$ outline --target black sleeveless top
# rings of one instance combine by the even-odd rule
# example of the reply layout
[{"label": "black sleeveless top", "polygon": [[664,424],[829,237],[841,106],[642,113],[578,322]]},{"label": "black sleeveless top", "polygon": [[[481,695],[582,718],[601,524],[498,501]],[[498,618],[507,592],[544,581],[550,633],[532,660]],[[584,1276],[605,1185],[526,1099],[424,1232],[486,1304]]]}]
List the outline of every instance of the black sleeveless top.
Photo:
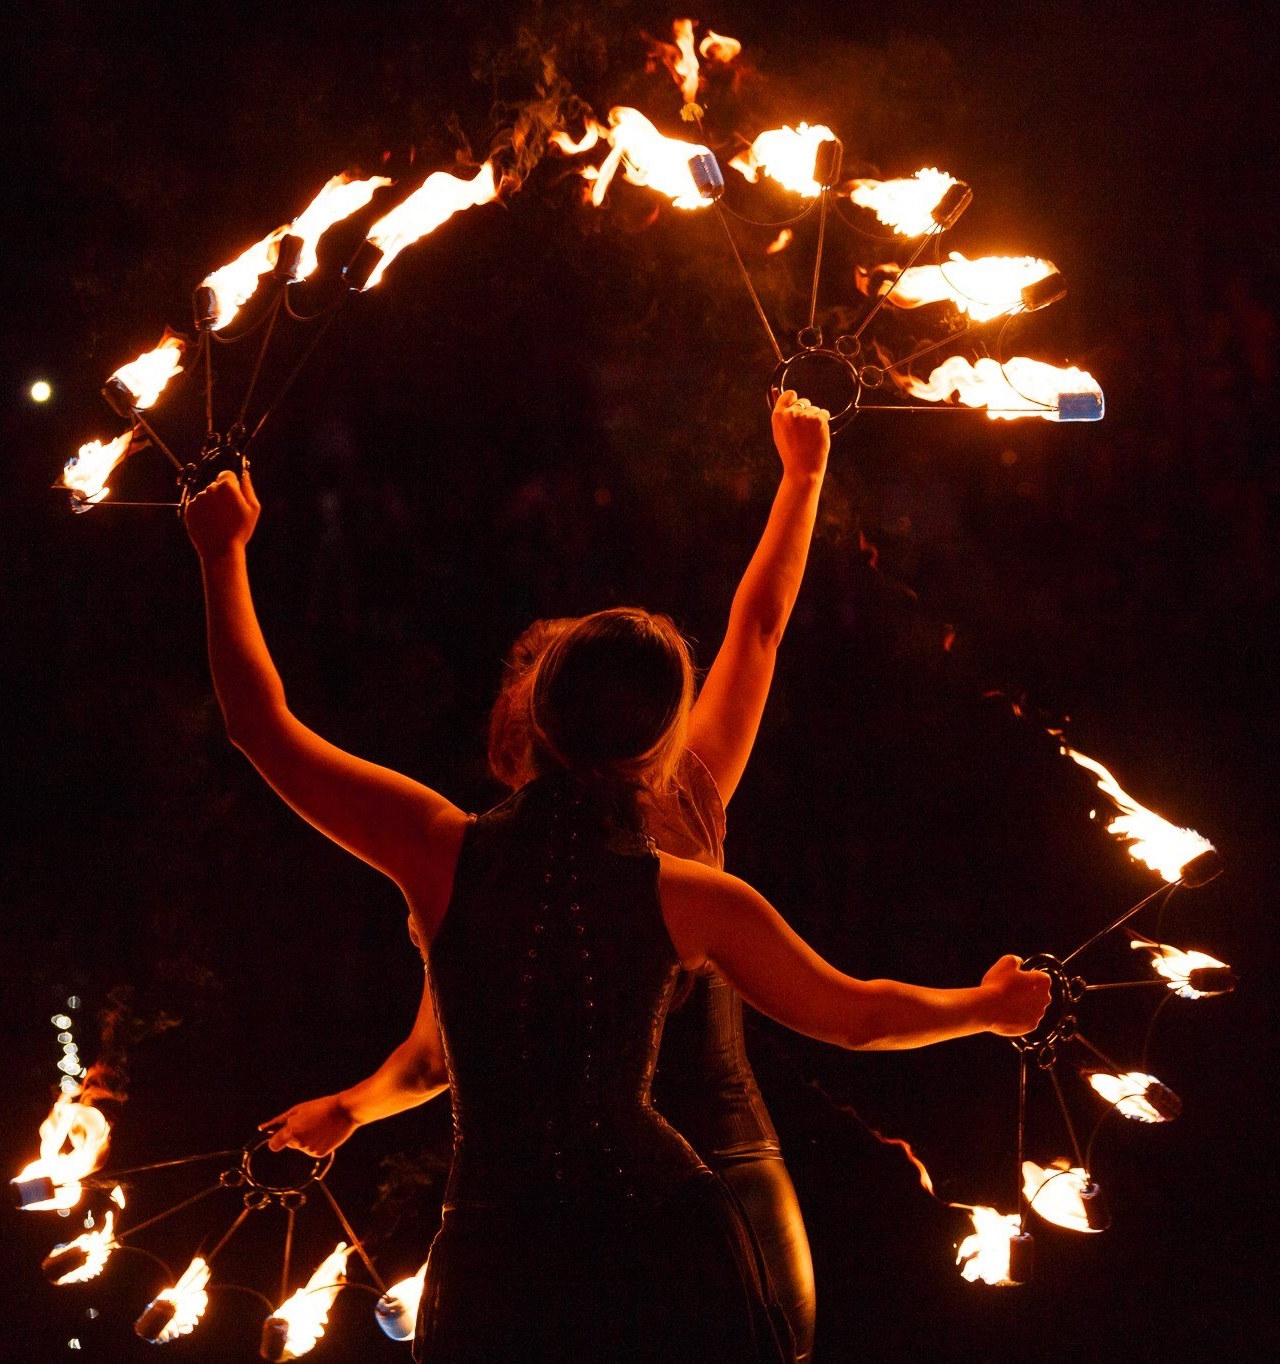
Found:
[{"label": "black sleeveless top", "polygon": [[703,1166],[688,1144],[651,1107],[650,1090],[663,1022],[680,969],[663,919],[658,891],[658,860],[648,839],[570,778],[552,775],[533,782],[469,826],[460,855],[450,905],[429,949],[429,979],[444,1042],[453,1102],[454,1155],[445,1208],[536,1206],[658,1198]]}]

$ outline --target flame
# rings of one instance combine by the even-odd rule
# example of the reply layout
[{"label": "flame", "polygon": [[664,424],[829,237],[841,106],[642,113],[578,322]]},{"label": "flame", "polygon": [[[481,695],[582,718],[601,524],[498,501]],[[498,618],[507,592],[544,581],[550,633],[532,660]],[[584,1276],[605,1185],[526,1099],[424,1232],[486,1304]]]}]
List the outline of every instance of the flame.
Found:
[{"label": "flame", "polygon": [[414,1335],[418,1309],[420,1304],[427,1267],[425,1262],[415,1274],[392,1285],[378,1302],[377,1317],[382,1330],[393,1339],[409,1339]]},{"label": "flame", "polygon": [[811,126],[802,122],[795,128],[786,126],[761,133],[746,151],[733,158],[729,163],[754,184],[762,172],[803,197],[812,198],[821,193],[821,187],[814,178],[815,157],[820,143],[836,140],[830,129],[822,125]]},{"label": "flame", "polygon": [[1067,1229],[1084,1232],[1095,1232],[1100,1229],[1090,1226],[1082,1198],[1083,1192],[1093,1184],[1088,1173],[1079,1167],[1072,1167],[1067,1159],[1059,1158],[1046,1167],[1041,1167],[1033,1161],[1024,1160],[1022,1164],[1023,1192],[1029,1206],[1046,1220]]},{"label": "flame", "polygon": [[567,156],[576,156],[593,149],[598,143],[602,135],[607,135],[607,131],[593,119],[587,119],[583,137],[575,142],[565,130],[556,130],[549,135],[549,142]]},{"label": "flame", "polygon": [[304,242],[297,269],[297,279],[306,279],[318,267],[317,242],[329,228],[366,206],[376,191],[393,183],[388,177],[377,176],[362,180],[352,180],[346,173],[331,178],[287,230],[290,234],[300,237]]},{"label": "flame", "polygon": [[78,1103],[74,1094],[60,1094],[40,1128],[40,1157],[24,1168],[16,1178],[18,1182],[48,1177],[56,1187],[52,1199],[24,1205],[31,1210],[71,1209],[79,1202],[82,1191],[80,1182],[101,1164],[109,1142],[110,1126],[107,1118],[98,1108]]},{"label": "flame", "polygon": [[1166,882],[1174,883],[1180,879],[1184,867],[1199,855],[1212,849],[1212,845],[1195,831],[1175,826],[1133,800],[1120,786],[1112,774],[1100,763],[1064,746],[1062,752],[1098,777],[1098,789],[1111,798],[1120,813],[1106,828],[1109,833],[1130,843],[1129,855],[1159,873]]},{"label": "flame", "polygon": [[673,21],[673,35],[675,39],[675,58],[664,57],[678,84],[686,104],[694,103],[700,82],[700,69],[693,39],[693,21],[689,19],[678,19]]},{"label": "flame", "polygon": [[231,262],[206,276],[201,284],[213,290],[216,302],[216,310],[212,328],[217,331],[225,328],[256,290],[261,277],[273,268],[279,239],[288,233],[288,225],[278,228],[248,248]]},{"label": "flame", "polygon": [[164,1343],[191,1332],[204,1314],[208,1304],[207,1286],[210,1275],[210,1268],[203,1259],[196,1256],[174,1286],[161,1291],[149,1306],[163,1301],[171,1303],[176,1307],[175,1315],[156,1337],[156,1343]]},{"label": "flame", "polygon": [[920,169],[910,178],[883,181],[868,179],[854,180],[850,195],[852,202],[875,212],[879,221],[903,236],[918,236],[937,228],[931,213],[951,186],[958,183],[952,176],[935,168]]},{"label": "flame", "polygon": [[[1021,290],[1055,272],[1056,268],[1050,261],[1031,257],[987,257],[971,260],[953,251],[946,265],[912,266],[898,274],[888,301],[896,306],[911,308],[942,301],[950,301],[960,311],[980,323],[1023,308]],[[889,271],[889,281],[893,278],[892,267],[881,267]]]},{"label": "flame", "polygon": [[766,249],[766,253],[771,255],[780,253],[790,245],[794,238],[794,231],[789,228],[783,228]]},{"label": "flame", "polygon": [[957,1249],[957,1263],[961,1268],[962,1276],[969,1282],[981,1281],[993,1285],[1010,1283],[1010,1244],[1013,1238],[1021,1233],[1021,1220],[1018,1214],[1002,1215],[991,1207],[976,1206],[969,1209],[975,1230],[961,1241]]},{"label": "flame", "polygon": [[1128,1072],[1118,1075],[1107,1072],[1090,1072],[1087,1078],[1090,1084],[1103,1099],[1111,1104],[1125,1117],[1147,1123],[1157,1123],[1170,1120],[1145,1097],[1150,1086],[1164,1087],[1156,1077],[1140,1072]]},{"label": "flame", "polygon": [[341,1241],[315,1271],[304,1288],[295,1293],[272,1314],[286,1321],[288,1325],[284,1359],[297,1358],[311,1350],[323,1334],[329,1312],[338,1293],[344,1285],[347,1259],[354,1249]]},{"label": "flame", "polygon": [[644,115],[634,108],[618,107],[609,111],[610,128],[605,132],[612,149],[592,179],[592,201],[598,206],[602,203],[615,173],[621,168],[625,179],[634,184],[650,187],[670,197],[677,208],[688,209],[706,208],[709,202],[699,191],[689,166],[690,157],[710,154],[706,147],[662,135]]},{"label": "flame", "polygon": [[181,371],[184,343],[179,336],[166,334],[155,348],[116,370],[111,377],[121,382],[133,396],[135,408],[142,410],[149,408],[156,402],[170,380]]},{"label": "flame", "polygon": [[486,162],[472,179],[464,180],[443,171],[432,173],[418,189],[377,222],[368,234],[368,241],[383,252],[382,258],[375,267],[364,287],[371,288],[379,282],[387,268],[400,252],[437,228],[459,211],[493,201],[498,193],[492,162]]},{"label": "flame", "polygon": [[96,440],[86,443],[64,466],[60,484],[74,493],[81,500],[88,503],[98,503],[108,496],[110,490],[105,481],[129,452],[132,435],[127,431],[106,444]]},{"label": "flame", "polygon": [[1059,420],[1057,404],[1063,394],[1090,392],[1101,395],[1101,388],[1089,373],[1073,367],[1061,368],[1023,357],[1013,357],[1002,364],[985,356],[972,364],[962,356],[952,356],[934,370],[926,382],[907,375],[901,382],[911,396],[934,402],[947,401],[954,392],[962,405],[977,408],[988,407],[988,418],[1010,420],[1028,416],[1038,416],[1050,420]]},{"label": "flame", "polygon": [[1191,972],[1204,968],[1226,969],[1227,964],[1197,950],[1182,950],[1144,938],[1131,938],[1132,949],[1145,949],[1151,953],[1151,964],[1154,970],[1168,981],[1168,988],[1184,999],[1196,999],[1209,997],[1205,992],[1194,989],[1189,982]]},{"label": "flame", "polygon": [[702,58],[711,62],[728,65],[741,54],[742,45],[739,40],[708,30],[698,46],[698,51]]},{"label": "flame", "polygon": [[300,237],[304,243],[295,277],[305,280],[318,266],[316,246],[320,237],[332,226],[367,205],[376,190],[391,183],[388,178],[378,176],[356,181],[343,174],[331,178],[292,224],[285,224],[251,246],[232,262],[207,276],[202,283],[215,291],[216,313],[212,326],[215,331],[225,328],[255,291],[262,276],[275,266],[280,238],[290,234]]},{"label": "flame", "polygon": [[87,1257],[86,1263],[54,1281],[56,1287],[90,1280],[102,1272],[111,1253],[115,1248],[113,1232],[114,1222],[114,1212],[107,1210],[102,1227],[96,1230],[88,1231],[69,1242],[57,1245],[50,1253],[51,1257],[66,1249],[78,1248],[84,1251]]}]

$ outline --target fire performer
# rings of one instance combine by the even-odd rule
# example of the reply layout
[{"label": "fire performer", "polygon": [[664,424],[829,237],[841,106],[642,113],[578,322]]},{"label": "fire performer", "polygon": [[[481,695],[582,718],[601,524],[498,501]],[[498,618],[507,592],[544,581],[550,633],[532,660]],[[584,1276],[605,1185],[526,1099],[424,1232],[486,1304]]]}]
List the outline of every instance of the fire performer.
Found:
[{"label": "fire performer", "polygon": [[720,870],[658,850],[643,828],[640,792],[670,790],[688,738],[694,674],[686,646],[670,620],[628,607],[568,622],[536,660],[529,705],[535,779],[479,820],[428,787],[331,746],[292,715],[254,613],[244,553],[260,512],[250,481],[225,474],[188,504],[187,527],[202,561],[213,676],[230,737],[280,795],[319,830],[397,882],[409,905],[442,1035],[454,1108],[455,1147],[442,1227],[433,1244],[418,1318],[416,1357],[431,1364],[498,1360],[785,1360],[790,1349],[774,1334],[744,1227],[723,1186],[649,1103],[650,1086],[662,1027],[679,971],[715,967],[752,1006],[808,1035],[850,1048],[911,1047],[986,1031],[1015,1037],[1035,1027],[1049,998],[1047,978],[1006,955],[971,989],[939,990],[845,976],[816,955],[756,891]]},{"label": "fire performer", "polygon": [[[801,585],[830,449],[829,414],[786,390],[776,404],[771,424],[783,474],[763,536],[735,593],[726,637],[692,708],[688,743],[670,790],[641,792],[645,828],[661,850],[724,869],[724,812],[745,770],[771,685],[776,654]],[[774,1129],[747,1057],[741,1000],[720,974],[708,967],[677,992],[677,1003],[667,1021],[654,1088],[655,1106],[730,1186],[746,1214],[796,1343],[798,1364],[811,1357],[815,1314],[813,1267],[801,1212]],[[321,1157],[342,1144],[359,1125],[402,1111],[444,1092],[449,1081],[427,985],[410,1035],[372,1075],[342,1092],[297,1104],[268,1122],[275,1150],[289,1145]],[[514,791],[536,777],[529,702],[538,659],[570,621],[536,621],[513,645],[490,723],[489,762],[495,777]]]}]

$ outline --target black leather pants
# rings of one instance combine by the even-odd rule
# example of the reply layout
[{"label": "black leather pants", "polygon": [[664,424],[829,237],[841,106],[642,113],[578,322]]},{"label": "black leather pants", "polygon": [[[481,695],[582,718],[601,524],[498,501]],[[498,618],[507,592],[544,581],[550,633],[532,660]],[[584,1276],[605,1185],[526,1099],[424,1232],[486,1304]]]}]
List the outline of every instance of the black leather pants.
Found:
[{"label": "black leather pants", "polygon": [[806,1364],[812,1357],[815,1314],[815,1285],[809,1246],[796,1194],[783,1160],[775,1155],[717,1164],[714,1168],[736,1197],[753,1230],[774,1286],[774,1291],[790,1325],[797,1349],[797,1364]]}]

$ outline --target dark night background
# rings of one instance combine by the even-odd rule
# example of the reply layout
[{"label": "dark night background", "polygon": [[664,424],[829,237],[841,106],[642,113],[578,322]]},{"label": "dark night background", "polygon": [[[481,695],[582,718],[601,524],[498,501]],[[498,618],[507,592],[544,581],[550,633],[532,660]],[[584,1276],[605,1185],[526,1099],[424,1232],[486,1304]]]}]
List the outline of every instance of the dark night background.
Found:
[{"label": "dark night background", "polygon": [[[1217,843],[1228,871],[1210,887],[1173,896],[1160,935],[1231,961],[1243,975],[1235,996],[1166,1007],[1151,1038],[1150,1067],[1185,1100],[1178,1123],[1103,1125],[1092,1158],[1116,1222],[1088,1239],[1037,1222],[1038,1280],[1018,1291],[963,1284],[950,1260],[966,1219],[925,1197],[904,1159],[868,1130],[910,1139],[946,1199],[1012,1206],[1016,1067],[1012,1049],[987,1037],[910,1055],[841,1055],[757,1022],[751,1044],[806,1210],[819,1268],[821,1360],[1251,1358],[1274,1336],[1272,1140],[1275,686],[1272,643],[1280,595],[1274,78],[1259,7],[866,5],[741,2],[696,14],[745,43],[746,70],[706,94],[712,143],[798,119],[827,122],[844,138],[847,173],[892,176],[934,163],[972,183],[976,199],[945,248],[1051,257],[1070,281],[1068,299],[1018,325],[1010,349],[1091,370],[1108,395],[1102,424],[994,423],[981,416],[863,417],[837,439],[811,563],[752,766],[730,810],[729,868],[757,884],[823,952],[852,973],[967,984],[1002,950],[1066,952],[1157,884],[1090,820],[1092,786],[1043,732],[1069,714],[1072,744],[1107,763],[1134,796]],[[666,73],[645,75],[642,30],[664,38],[677,11],[642,4],[96,5],[17,0],[6,27],[0,585],[4,595],[3,1164],[30,1160],[59,1059],[49,1019],[75,993],[77,1041],[93,1060],[105,1018],[129,1098],[115,1107],[115,1167],[240,1145],[265,1116],[362,1076],[409,1028],[421,980],[395,889],[297,821],[225,741],[206,672],[196,561],[170,512],[117,509],[73,518],[48,486],[79,443],[120,429],[96,391],[109,372],[187,321],[187,293],[203,274],[294,213],[335,170],[386,171],[405,189],[469,145],[478,160],[539,76],[542,51],[595,110],[630,102],[676,133],[679,96]],[[503,206],[471,210],[407,253],[332,331],[262,439],[254,466],[265,511],[251,559],[263,622],[297,713],[334,741],[424,779],[472,809],[491,801],[481,735],[506,645],[527,621],[631,600],[672,613],[709,663],[777,478],[763,395],[771,361],[715,224],[618,185],[605,213],[581,208],[578,179],[550,155]],[[6,1213],[1,1359],[150,1359],[130,1324],[164,1278],[153,1261],[121,1254],[95,1283],[54,1291],[38,1262],[80,1219]],[[390,1280],[415,1270],[432,1235],[449,1140],[446,1104],[360,1131],[340,1153],[331,1182]],[[813,221],[786,254],[764,256],[771,233],[743,231],[743,247],[784,330],[803,322]],[[166,1358],[254,1359],[262,1303],[215,1291],[207,1320]],[[1105,1051],[1136,1065],[1155,994],[1123,991],[1088,1001],[1082,1026]],[[370,1296],[342,1294],[315,1359],[408,1359],[372,1325]],[[253,1220],[216,1265],[223,1278],[277,1293],[280,1226],[271,1214]],[[140,1242],[178,1267],[232,1220],[231,1198],[174,1218]],[[857,315],[853,271],[888,249],[834,226],[823,297]],[[1047,1080],[1033,1076],[1029,1154],[1045,1161],[1069,1149]],[[135,1220],[203,1187],[201,1168],[137,1181]],[[198,437],[198,395],[174,388],[155,421],[184,450]],[[169,495],[167,465],[144,452],[112,480],[122,495]],[[299,1220],[299,1268],[311,1269],[339,1232],[316,1205]],[[1135,974],[1118,938],[1081,963],[1095,980]],[[221,405],[238,399],[249,347],[218,351]],[[368,214],[324,243],[328,279],[358,242]],[[1085,1134],[1101,1110],[1068,1070],[1066,1095]],[[789,201],[730,187],[740,204],[781,216]],[[298,332],[281,338],[265,387],[283,378]],[[25,396],[41,376],[56,390],[44,408]]]}]

